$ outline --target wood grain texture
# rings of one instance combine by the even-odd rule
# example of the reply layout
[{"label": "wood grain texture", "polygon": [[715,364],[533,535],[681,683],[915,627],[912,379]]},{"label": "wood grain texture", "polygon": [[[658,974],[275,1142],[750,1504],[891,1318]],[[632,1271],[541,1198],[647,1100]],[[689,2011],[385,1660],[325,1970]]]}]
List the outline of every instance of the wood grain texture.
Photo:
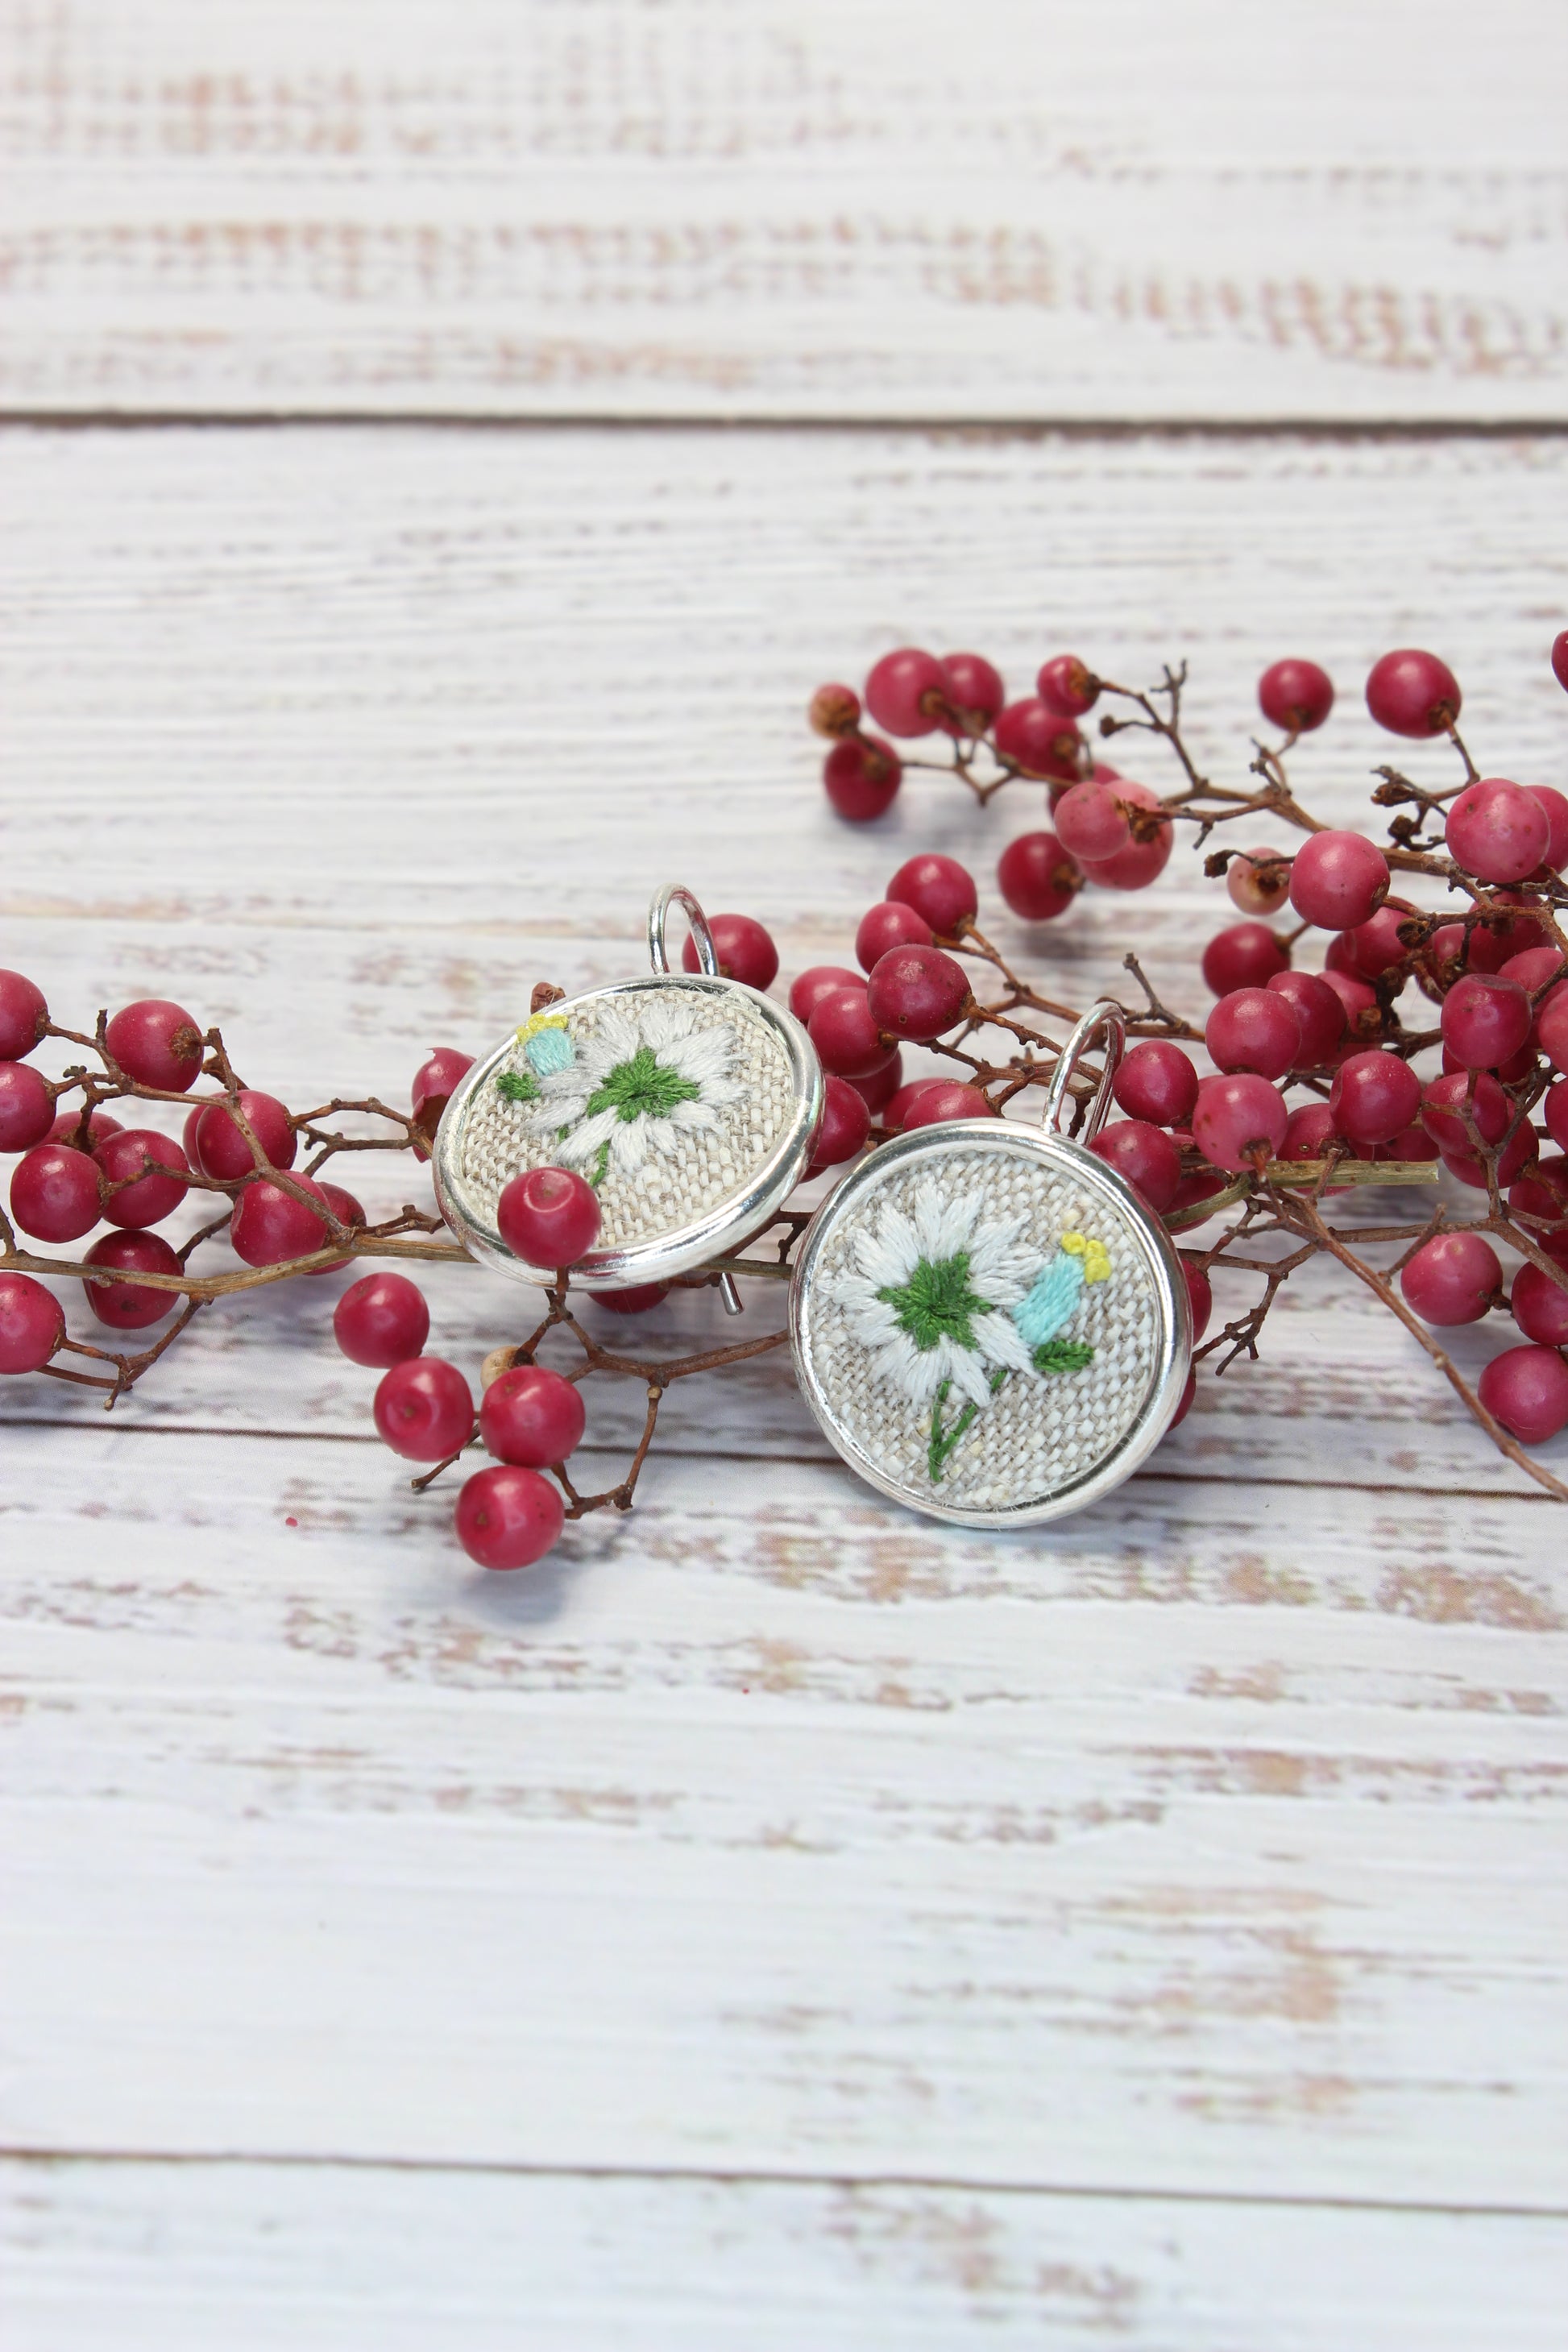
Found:
[{"label": "wood grain texture", "polygon": [[1438,37],[1415,1],[1247,0],[1100,0],[1092,10],[1011,0],[897,8],[888,0],[765,0],[765,5],[492,0],[8,0],[0,16],[0,127],[10,189],[0,274],[10,316],[0,394],[12,410],[989,417],[1561,419],[1568,362],[1561,104],[1568,56],[1563,14],[1534,0],[1498,0],[1479,41]]}]

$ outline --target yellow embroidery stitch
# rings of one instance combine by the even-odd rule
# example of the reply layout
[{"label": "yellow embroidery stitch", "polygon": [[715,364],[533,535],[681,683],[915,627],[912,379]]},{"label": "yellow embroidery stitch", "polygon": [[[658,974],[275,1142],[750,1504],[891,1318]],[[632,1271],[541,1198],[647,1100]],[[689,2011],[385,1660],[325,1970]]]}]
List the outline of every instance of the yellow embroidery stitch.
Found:
[{"label": "yellow embroidery stitch", "polygon": [[1068,1254],[1083,1259],[1083,1276],[1086,1284],[1093,1284],[1110,1277],[1112,1270],[1110,1255],[1102,1241],[1077,1233],[1064,1233],[1060,1238],[1060,1247]]}]

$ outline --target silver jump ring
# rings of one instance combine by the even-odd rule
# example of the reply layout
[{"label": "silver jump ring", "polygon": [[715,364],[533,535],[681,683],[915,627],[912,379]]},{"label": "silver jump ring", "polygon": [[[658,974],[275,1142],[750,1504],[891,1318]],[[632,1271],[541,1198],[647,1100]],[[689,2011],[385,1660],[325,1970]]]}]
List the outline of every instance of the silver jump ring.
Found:
[{"label": "silver jump ring", "polygon": [[1064,1043],[1049,1086],[1041,1121],[1047,1130],[1059,1129],[1060,1115],[1075,1067],[1096,1036],[1103,1030],[1105,1040],[1102,1073],[1079,1139],[1086,1144],[1091,1142],[1103,1125],[1110,1105],[1112,1084],[1126,1043],[1126,1017],[1121,1008],[1110,1000],[1101,999],[1082,1016]]},{"label": "silver jump ring", "polygon": [[667,922],[671,904],[678,904],[687,916],[701,973],[714,978],[721,975],[710,929],[700,904],[690,891],[681,886],[671,885],[658,892],[650,905],[647,921],[647,939],[652,971],[665,976],[671,971],[666,941]]}]

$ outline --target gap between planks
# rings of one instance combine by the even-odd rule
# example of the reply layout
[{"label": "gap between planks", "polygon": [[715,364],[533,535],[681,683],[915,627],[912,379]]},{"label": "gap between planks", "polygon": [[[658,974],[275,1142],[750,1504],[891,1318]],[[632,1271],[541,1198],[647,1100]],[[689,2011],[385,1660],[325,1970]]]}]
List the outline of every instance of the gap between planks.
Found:
[{"label": "gap between planks", "polygon": [[610,409],[489,415],[441,409],[216,408],[208,407],[131,410],[7,406],[0,401],[0,431],[147,433],[169,430],[414,429],[486,435],[595,431],[633,434],[690,433],[727,436],[918,434],[931,440],[1033,443],[1050,441],[1317,441],[1337,445],[1568,438],[1568,415],[1557,411],[1501,420],[1468,415],[1347,420],[1322,414],[1236,421],[1218,417],[1148,418],[1113,414],[1053,417],[931,416],[921,412],[710,415],[679,410],[637,414]]}]

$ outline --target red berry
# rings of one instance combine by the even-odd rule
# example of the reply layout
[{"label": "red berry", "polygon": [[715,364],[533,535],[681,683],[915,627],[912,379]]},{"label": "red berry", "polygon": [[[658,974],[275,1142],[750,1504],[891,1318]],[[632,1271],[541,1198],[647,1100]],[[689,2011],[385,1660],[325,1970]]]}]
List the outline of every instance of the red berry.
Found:
[{"label": "red berry", "polygon": [[593,1295],[595,1303],[616,1314],[630,1315],[649,1311],[660,1305],[668,1295],[670,1286],[667,1284],[650,1283],[638,1286],[628,1286],[619,1289],[596,1291]]},{"label": "red berry", "polygon": [[592,1249],[599,1233],[602,1215],[596,1193],[580,1174],[552,1165],[530,1170],[511,1179],[500,1192],[497,1209],[497,1225],[507,1248],[526,1264],[541,1269],[558,1269],[576,1264]]},{"label": "red berry", "polygon": [[888,899],[874,906],[862,917],[856,934],[856,953],[863,971],[869,974],[880,957],[895,947],[909,945],[930,946],[932,936],[931,927],[912,908]]},{"label": "red berry", "polygon": [[1103,863],[1129,845],[1132,837],[1129,820],[1115,786],[1086,782],[1070,787],[1060,799],[1054,811],[1057,834],[1068,854],[1086,864]]},{"label": "red berry", "polygon": [[1346,1033],[1346,1007],[1333,987],[1317,975],[1288,970],[1272,974],[1266,983],[1267,991],[1284,999],[1295,1015],[1300,1034],[1294,1067],[1304,1070],[1326,1066],[1337,1050]]},{"label": "red berry", "polygon": [[997,715],[993,738],[998,757],[1028,777],[1077,782],[1082,739],[1072,720],[1051,712],[1037,696],[1009,704]]},{"label": "red berry", "polygon": [[1089,1148],[1132,1184],[1156,1213],[1163,1213],[1172,1206],[1181,1177],[1180,1152],[1169,1134],[1157,1126],[1134,1118],[1108,1123]]},{"label": "red berry", "polygon": [[929,924],[934,935],[956,937],[963,922],[977,912],[977,886],[968,870],[952,858],[931,852],[906,861],[889,882],[886,899],[909,906]]},{"label": "red berry", "polygon": [[481,1470],[464,1482],[454,1512],[454,1528],[464,1550],[479,1565],[490,1570],[515,1570],[533,1564],[550,1550],[559,1538],[564,1520],[564,1500],[555,1484],[534,1469],[501,1464]]},{"label": "red berry", "polygon": [[[763,992],[776,977],[780,960],[774,941],[762,924],[745,915],[720,914],[709,919],[721,975]],[[695,939],[687,937],[681,960],[684,971],[694,974],[701,969]]]},{"label": "red berry", "polygon": [[902,1131],[909,1132],[924,1126],[973,1117],[995,1116],[994,1107],[978,1088],[960,1082],[941,1080],[921,1087],[905,1108],[900,1123]]},{"label": "red berry", "polygon": [[[258,1162],[226,1107],[213,1104],[196,1113],[194,1135],[195,1161],[205,1174],[226,1181],[236,1181],[251,1173]],[[247,1088],[238,1095],[238,1108],[252,1129],[267,1160],[276,1169],[286,1170],[293,1166],[299,1142],[286,1107],[273,1096]]]},{"label": "red berry", "polygon": [[1274,663],[1264,673],[1258,683],[1259,707],[1271,724],[1296,735],[1321,727],[1331,709],[1335,695],[1331,678],[1319,665],[1304,659],[1286,658]]},{"label": "red berry", "polygon": [[815,731],[826,737],[837,739],[851,734],[858,725],[861,713],[860,699],[851,688],[838,683],[826,683],[816,689],[808,707],[808,720]]},{"label": "red berry", "polygon": [[845,986],[864,988],[866,982],[860,973],[843,967],[822,966],[811,968],[800,974],[791,985],[788,994],[788,1006],[792,1014],[804,1024],[808,1024],[817,1004],[826,996]]},{"label": "red berry", "polygon": [[1085,877],[1099,887],[1131,891],[1147,887],[1160,875],[1169,859],[1175,832],[1170,820],[1162,816],[1149,827],[1134,813],[1141,811],[1159,812],[1161,805],[1158,796],[1149,787],[1096,767],[1095,782],[1114,785],[1114,795],[1125,814],[1129,813],[1130,838],[1126,845],[1106,858],[1083,862]]},{"label": "red berry", "polygon": [[1289,892],[1290,903],[1299,917],[1318,928],[1337,931],[1353,929],[1369,920],[1388,893],[1391,874],[1382,852],[1365,836],[1347,831],[1327,831],[1313,835],[1296,854],[1292,862]]},{"label": "red berry", "polygon": [[240,1190],[231,1222],[229,1238],[237,1255],[253,1267],[273,1265],[319,1251],[331,1239],[320,1215],[307,1203],[312,1200],[329,1207],[324,1188],[315,1180],[301,1176],[289,1181],[309,1197],[304,1202],[269,1180],[253,1180]]},{"label": "red berry", "polygon": [[1407,738],[1419,739],[1440,734],[1457,719],[1461,705],[1460,690],[1451,670],[1435,655],[1416,649],[1399,649],[1384,655],[1374,665],[1368,677],[1365,689],[1367,707],[1374,721],[1387,730]]},{"label": "red berry", "polygon": [[1422,1100],[1421,1082],[1408,1064],[1393,1054],[1374,1049],[1352,1055],[1337,1070],[1330,1095],[1330,1108],[1337,1130],[1353,1143],[1373,1145],[1385,1142],[1417,1118]]},{"label": "red berry", "polygon": [[167,1092],[185,1092],[201,1073],[203,1046],[201,1034],[192,1016],[177,1004],[165,1000],[141,1000],[121,1009],[108,1023],[104,1038],[109,1055],[130,1080]]},{"label": "red berry", "polygon": [[1560,633],[1553,641],[1551,653],[1551,661],[1553,673],[1561,686],[1568,692],[1568,629]]},{"label": "red berry", "polygon": [[932,945],[891,948],[879,961],[868,982],[868,1008],[878,1030],[907,1041],[930,1042],[958,1023],[971,996],[967,976],[955,960]]},{"label": "red berry", "polygon": [[866,681],[865,700],[872,719],[894,737],[919,738],[935,730],[948,709],[948,691],[942,664],[932,654],[906,646],[886,656],[874,666]]},{"label": "red berry", "polygon": [[1545,808],[1530,792],[1506,778],[1483,778],[1467,786],[1448,807],[1445,837],[1450,855],[1465,871],[1490,882],[1504,884],[1521,882],[1542,864],[1551,839],[1551,825]]},{"label": "red berry", "polygon": [[1549,831],[1548,845],[1542,856],[1542,866],[1552,872],[1561,872],[1568,863],[1568,796],[1550,786],[1531,786],[1527,788],[1531,794],[1541,805],[1547,817]]},{"label": "red berry", "polygon": [[352,1362],[382,1370],[420,1355],[428,1336],[430,1321],[428,1305],[416,1284],[395,1272],[379,1271],[365,1275],[348,1286],[338,1300],[333,1314],[333,1332],[340,1349]]},{"label": "red berry", "polygon": [[1187,1125],[1197,1096],[1198,1076],[1189,1056],[1177,1045],[1163,1040],[1149,1040],[1134,1045],[1120,1064],[1113,1083],[1113,1096],[1119,1107],[1134,1118],[1165,1128]]},{"label": "red berry", "polygon": [[1505,957],[1552,942],[1552,933],[1541,898],[1532,891],[1498,887],[1491,894],[1494,907],[1514,909],[1496,929],[1496,936],[1503,947]]},{"label": "red berry", "polygon": [[1511,1186],[1508,1195],[1510,1210],[1528,1222],[1539,1239],[1538,1223],[1550,1226],[1552,1239],[1557,1237],[1557,1229],[1568,1226],[1568,1156],[1550,1155],[1536,1160]]},{"label": "red berry", "polygon": [[82,1106],[78,1105],[57,1115],[46,1140],[52,1142],[65,1142],[76,1150],[90,1151],[109,1137],[122,1131],[122,1123],[100,1109],[93,1109],[83,1129]]},{"label": "red berry", "polygon": [[376,1428],[386,1444],[405,1458],[426,1463],[441,1460],[463,1448],[473,1433],[474,1415],[469,1385],[456,1367],[444,1360],[421,1355],[395,1364],[384,1375],[375,1391],[373,1408]]},{"label": "red berry", "polygon": [[1210,1055],[1221,1072],[1251,1071],[1269,1079],[1281,1077],[1301,1059],[1301,1029],[1289,1000],[1266,987],[1246,987],[1230,992],[1211,1010],[1204,1038]]},{"label": "red berry", "polygon": [[1037,676],[1037,694],[1051,714],[1074,719],[1084,715],[1092,708],[1101,691],[1100,682],[1077,656],[1063,654],[1047,659]]},{"label": "red berry", "polygon": [[1525,1444],[1540,1444],[1556,1435],[1568,1423],[1568,1364],[1554,1348],[1534,1345],[1514,1347],[1489,1361],[1477,1384],[1480,1402],[1504,1428]]},{"label": "red berry", "polygon": [[1348,968],[1359,977],[1373,981],[1409,961],[1412,952],[1399,938],[1399,927],[1410,919],[1411,909],[1386,903],[1366,922],[1337,937],[1345,942],[1350,959]]},{"label": "red berry", "polygon": [[[1500,1187],[1507,1189],[1532,1161],[1537,1147],[1537,1138],[1527,1121],[1520,1126],[1498,1156],[1495,1173]],[[1446,1149],[1441,1152],[1445,1168],[1461,1182],[1476,1190],[1488,1190],[1488,1170],[1483,1157],[1467,1150],[1451,1151]]]},{"label": "red berry", "polygon": [[19,1273],[0,1272],[0,1375],[28,1373],[43,1369],[65,1339],[65,1318],[59,1301],[38,1281]]},{"label": "red berry", "polygon": [[1498,976],[1524,989],[1531,1005],[1531,1044],[1532,1047],[1539,1045],[1539,1023],[1547,1004],[1568,987],[1568,964],[1560,950],[1552,945],[1527,950],[1508,959]]},{"label": "red berry", "polygon": [[[323,1179],[320,1180],[320,1188],[325,1202],[341,1225],[350,1230],[363,1228],[367,1223],[366,1213],[358,1199],[338,1184]],[[308,1278],[326,1276],[341,1270],[353,1262],[351,1257],[345,1256],[307,1270]],[[322,1235],[322,1244],[328,1236]]]},{"label": "red berry", "polygon": [[0,1057],[12,1062],[25,1059],[43,1037],[49,1018],[44,995],[32,982],[15,971],[0,968]]},{"label": "red berry", "polygon": [[1414,1255],[1400,1273],[1400,1288],[1406,1303],[1426,1323],[1439,1327],[1460,1326],[1481,1319],[1488,1312],[1501,1285],[1501,1267],[1496,1253],[1483,1237],[1468,1232],[1436,1234]]},{"label": "red berry", "polygon": [[473,1057],[453,1048],[435,1048],[415,1076],[411,1092],[413,1119],[432,1135],[447,1100],[473,1063]]},{"label": "red berry", "polygon": [[1201,968],[1205,983],[1216,996],[1224,997],[1239,989],[1264,989],[1270,979],[1289,966],[1289,950],[1267,926],[1257,921],[1234,924],[1214,936],[1204,951]]},{"label": "red berry", "polygon": [[1226,1180],[1224,1176],[1212,1171],[1200,1171],[1183,1176],[1171,1207],[1171,1213],[1181,1212],[1213,1198],[1226,1189]]},{"label": "red berry", "polygon": [[941,663],[949,703],[956,718],[942,721],[946,731],[980,737],[989,729],[1004,705],[1005,690],[1000,674],[985,657],[970,652],[942,656]]},{"label": "red berry", "polygon": [[[99,1322],[113,1329],[140,1329],[161,1320],[182,1303],[178,1293],[126,1279],[104,1284],[84,1279],[83,1286],[89,1307]],[[146,1231],[123,1231],[104,1235],[86,1253],[85,1264],[127,1275],[153,1273],[173,1276],[182,1272],[174,1249],[162,1237]]]},{"label": "red berry", "polygon": [[93,1154],[103,1179],[102,1214],[109,1223],[123,1228],[144,1228],[161,1222],[179,1205],[185,1194],[188,1165],[182,1149],[170,1139],[151,1129],[127,1129],[99,1146]]},{"label": "red berry", "polygon": [[1193,1325],[1193,1341],[1195,1346],[1203,1338],[1211,1317],[1213,1302],[1211,1283],[1205,1271],[1184,1254],[1180,1260],[1188,1292]]},{"label": "red berry", "polygon": [[54,1098],[41,1075],[27,1063],[0,1060],[0,1153],[24,1152],[48,1137],[55,1119]]},{"label": "red berry", "polygon": [[1283,854],[1266,847],[1258,847],[1232,857],[1226,870],[1226,887],[1233,902],[1244,915],[1256,919],[1276,912],[1289,901],[1290,862]]},{"label": "red berry", "polygon": [[1528,1339],[1554,1348],[1568,1347],[1568,1286],[1531,1263],[1521,1266],[1514,1277],[1510,1304],[1517,1325]]},{"label": "red berry", "polygon": [[563,1464],[582,1440],[585,1423],[584,1405],[579,1388],[553,1370],[533,1364],[522,1364],[501,1373],[484,1392],[479,1408],[479,1433],[487,1449],[503,1462],[537,1470]]},{"label": "red berry", "polygon": [[1345,1028],[1352,1039],[1373,1037],[1381,1033],[1382,1011],[1375,991],[1371,983],[1329,966],[1321,976],[1321,983],[1338,998],[1344,1016]]},{"label": "red berry", "polygon": [[1437,1145],[1419,1124],[1402,1129],[1384,1145],[1358,1148],[1357,1156],[1375,1161],[1406,1163],[1433,1163],[1441,1157]]},{"label": "red berry", "polygon": [[1421,1124],[1444,1153],[1473,1154],[1479,1145],[1495,1146],[1506,1133],[1513,1116],[1512,1107],[1496,1078],[1483,1070],[1473,1074],[1458,1071],[1430,1081],[1424,1089]]},{"label": "red berry", "polygon": [[903,767],[891,745],[879,738],[853,734],[836,743],[824,761],[823,778],[828,799],[838,815],[851,823],[871,822],[885,814],[900,789]]},{"label": "red berry", "polygon": [[883,1066],[895,1049],[891,1040],[884,1037],[870,1008],[865,984],[858,983],[831,992],[819,1000],[807,1025],[809,1035],[826,1072],[850,1079],[869,1076]]},{"label": "red berry", "polygon": [[1422,960],[1440,987],[1447,987],[1463,971],[1486,973],[1498,971],[1511,951],[1500,934],[1479,923],[1468,928],[1458,922],[1439,926],[1420,952]]},{"label": "red berry", "polygon": [[825,1097],[823,1114],[812,1143],[807,1179],[855,1158],[866,1146],[869,1127],[869,1110],[860,1093],[850,1082],[830,1074],[825,1078]]},{"label": "red berry", "polygon": [[1468,975],[1456,982],[1444,1001],[1439,1021],[1443,1043],[1453,1058],[1467,1067],[1497,1070],[1527,1045],[1532,1023],[1530,999],[1520,984],[1499,976]]},{"label": "red berry", "polygon": [[[1290,1112],[1285,1136],[1276,1156],[1280,1160],[1300,1162],[1314,1162],[1326,1160],[1338,1150],[1342,1157],[1342,1139],[1338,1137],[1327,1102],[1312,1101]],[[1343,1192],[1349,1188],[1343,1184],[1325,1187],[1328,1196]]]},{"label": "red berry", "polygon": [[1568,994],[1560,992],[1554,994],[1538,1017],[1536,1030],[1541,1049],[1559,1071],[1568,1072]]},{"label": "red berry", "polygon": [[1049,920],[1064,912],[1083,883],[1081,871],[1063,848],[1057,835],[1048,831],[1037,831],[1019,836],[1004,851],[997,868],[997,886],[1009,910],[1026,921]]},{"label": "red berry", "polygon": [[1245,1073],[1205,1079],[1200,1085],[1193,1119],[1194,1139],[1199,1150],[1215,1167],[1236,1172],[1250,1167],[1259,1151],[1266,1158],[1275,1155],[1284,1139],[1288,1118],[1286,1104],[1276,1087],[1258,1076]]},{"label": "red berry", "polygon": [[96,1160],[68,1146],[44,1141],[28,1151],[14,1170],[10,1189],[11,1212],[16,1223],[32,1237],[57,1244],[78,1240],[98,1223],[101,1214],[100,1174]]},{"label": "red berry", "polygon": [[911,1105],[925,1093],[937,1087],[946,1087],[955,1082],[926,1077],[900,1087],[889,1098],[883,1112],[881,1124],[890,1133],[902,1131]]},{"label": "red berry", "polygon": [[1542,1108],[1547,1131],[1552,1140],[1568,1151],[1568,1086],[1558,1083],[1551,1087],[1542,1099]]},{"label": "red berry", "polygon": [[901,1054],[896,1050],[888,1064],[866,1079],[847,1081],[861,1098],[868,1113],[874,1116],[881,1112],[903,1085],[903,1068]]}]

